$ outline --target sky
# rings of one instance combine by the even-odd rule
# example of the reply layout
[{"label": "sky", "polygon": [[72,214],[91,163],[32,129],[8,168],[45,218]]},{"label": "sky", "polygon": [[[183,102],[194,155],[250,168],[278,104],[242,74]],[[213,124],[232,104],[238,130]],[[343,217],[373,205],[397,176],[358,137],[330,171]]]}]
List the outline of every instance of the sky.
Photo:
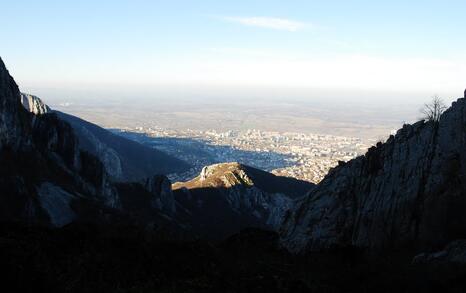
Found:
[{"label": "sky", "polygon": [[346,90],[423,94],[459,95],[466,86],[466,39],[463,34],[466,27],[466,1],[393,0],[387,1],[310,1],[239,0],[231,1],[175,0],[163,1],[119,0],[43,1],[0,0],[0,55],[19,84],[29,89],[44,87],[66,89],[89,87],[126,88],[198,86],[209,87],[229,86],[275,88],[299,88],[342,91]]}]

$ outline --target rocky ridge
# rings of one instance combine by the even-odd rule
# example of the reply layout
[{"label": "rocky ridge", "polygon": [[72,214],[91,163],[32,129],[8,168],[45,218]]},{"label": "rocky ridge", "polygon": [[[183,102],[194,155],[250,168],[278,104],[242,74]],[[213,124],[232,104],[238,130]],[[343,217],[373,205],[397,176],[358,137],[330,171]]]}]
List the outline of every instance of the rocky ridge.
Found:
[{"label": "rocky ridge", "polygon": [[51,110],[39,97],[32,95],[24,93],[21,93],[21,102],[25,109],[30,112],[34,114],[39,115],[51,112]]},{"label": "rocky ridge", "polygon": [[[263,171],[234,163],[206,167],[198,178],[187,183],[179,189],[172,190],[170,181],[163,175],[154,175],[132,182],[118,180],[118,170],[124,171],[125,167],[121,150],[113,145],[122,146],[122,139],[99,127],[75,117],[51,110],[37,97],[20,93],[17,87],[11,91],[11,96],[0,91],[1,101],[9,103],[4,116],[10,119],[4,122],[15,127],[21,120],[13,114],[23,117],[23,122],[8,142],[0,151],[1,178],[0,182],[2,215],[4,221],[16,220],[61,227],[74,222],[89,221],[98,223],[113,218],[108,213],[136,221],[140,225],[150,227],[166,226],[175,231],[181,229],[187,235],[197,234],[210,239],[220,239],[230,235],[242,228],[251,226],[277,229],[287,209],[291,207],[294,198],[312,188],[312,184],[290,178],[282,178]],[[142,145],[136,150],[132,147],[125,149],[132,154],[140,154]],[[12,152],[12,145],[23,139],[26,140]],[[10,81],[15,82],[6,74]]]},{"label": "rocky ridge", "polygon": [[281,223],[285,214],[294,204],[294,198],[313,188],[313,184],[291,178],[281,177],[247,166],[234,162],[229,163],[222,163],[204,167],[198,177],[186,182],[178,182],[173,185],[174,192],[176,200],[184,209],[189,211],[189,222],[193,225],[193,229],[200,231],[204,230],[221,238],[234,233],[245,227],[258,227],[276,230]]},{"label": "rocky ridge", "polygon": [[[122,199],[128,197],[113,180],[100,160],[92,154],[82,149],[73,128],[52,111],[35,96],[22,95],[0,58],[0,220],[9,222],[13,221],[47,225],[60,227],[76,221],[102,222],[115,217],[130,220],[131,216],[140,217],[137,213],[133,215],[129,214]],[[147,206],[151,207],[150,201],[166,202],[171,191],[166,189],[167,184],[163,178],[152,182],[148,191],[142,184],[133,183],[145,192],[130,194],[131,201],[144,202],[147,198]],[[164,217],[165,206],[161,205],[158,209],[153,208],[148,223]],[[167,207],[167,213],[171,213],[171,208]]]},{"label": "rocky ridge", "polygon": [[417,250],[430,249],[444,245],[449,242],[466,236],[466,221],[463,216],[466,205],[466,118],[466,100],[462,98],[454,102],[450,108],[443,113],[439,122],[429,121],[420,121],[412,125],[406,125],[384,143],[380,143],[369,149],[366,154],[337,167],[328,174],[323,181],[296,205],[286,219],[281,229],[282,244],[292,251],[301,252],[326,248],[334,246],[354,246],[372,249],[389,249],[410,247]]}]

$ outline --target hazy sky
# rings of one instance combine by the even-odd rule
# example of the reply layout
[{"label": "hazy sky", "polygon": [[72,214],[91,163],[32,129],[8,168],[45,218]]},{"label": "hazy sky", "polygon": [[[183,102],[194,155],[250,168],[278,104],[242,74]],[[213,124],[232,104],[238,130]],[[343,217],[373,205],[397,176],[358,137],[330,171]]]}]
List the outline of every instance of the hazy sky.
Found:
[{"label": "hazy sky", "polygon": [[466,85],[466,1],[408,1],[404,0],[376,1],[294,1],[290,0],[180,1],[175,0],[159,1],[95,1],[43,1],[0,0],[0,17],[1,56],[18,82],[26,87],[45,86],[66,88],[70,87],[100,85],[118,87],[124,86],[179,85],[193,84],[301,87],[316,88],[419,92],[447,94],[460,93]]}]

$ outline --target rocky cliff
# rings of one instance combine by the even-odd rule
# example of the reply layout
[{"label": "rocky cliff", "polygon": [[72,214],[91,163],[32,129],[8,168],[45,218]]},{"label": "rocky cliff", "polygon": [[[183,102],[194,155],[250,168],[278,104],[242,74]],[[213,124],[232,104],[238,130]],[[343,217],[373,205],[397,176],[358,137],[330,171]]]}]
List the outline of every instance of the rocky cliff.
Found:
[{"label": "rocky cliff", "polygon": [[51,110],[41,99],[36,96],[28,94],[22,93],[21,94],[21,102],[24,108],[28,111],[34,114],[39,115],[51,112]]},{"label": "rocky cliff", "polygon": [[[19,89],[1,61],[0,64],[0,111],[1,115],[0,128],[0,199],[2,212],[0,218],[5,221],[23,221],[56,225],[61,226],[67,224],[79,215],[69,211],[73,210],[72,206],[79,202],[99,202],[102,208],[117,208],[119,204],[118,194],[112,185],[101,163],[93,156],[80,151],[77,139],[71,127],[53,114],[44,114],[47,108],[42,103],[31,96],[21,96]],[[39,113],[44,115],[37,116],[30,113],[23,108],[21,101],[25,101],[30,111]]]},{"label": "rocky cliff", "polygon": [[16,150],[21,144],[27,144],[30,137],[24,137],[21,135],[25,132],[29,134],[30,130],[29,116],[25,111],[21,111],[21,105],[19,102],[20,97],[19,90],[17,85],[6,69],[5,65],[0,58],[0,92],[2,96],[0,100],[0,148],[7,146]]},{"label": "rocky cliff", "polygon": [[[289,178],[278,177],[263,171],[237,164],[221,164],[204,168],[199,177],[189,182],[175,184],[179,187],[173,193],[170,182],[163,174],[140,177],[158,163],[152,149],[116,136],[104,129],[75,117],[51,110],[37,97],[20,93],[16,85],[4,67],[0,67],[2,82],[0,94],[2,123],[10,127],[1,130],[2,146],[0,150],[0,220],[39,223],[54,226],[64,226],[72,222],[87,221],[96,222],[107,221],[116,215],[119,220],[134,221],[143,226],[156,227],[167,226],[173,231],[181,230],[187,235],[197,234],[212,239],[222,238],[249,226],[277,228],[287,209],[291,207],[294,198],[312,188],[312,184]],[[118,179],[124,175],[137,174],[138,181],[133,183]],[[145,170],[144,165],[151,165]]]},{"label": "rocky cliff", "polygon": [[292,251],[301,252],[308,250],[316,250],[336,245],[345,246],[351,245],[374,249],[399,248],[428,249],[444,245],[452,240],[466,237],[466,219],[463,215],[466,207],[466,100],[462,98],[456,101],[441,117],[439,122],[418,122],[412,125],[406,125],[384,143],[380,143],[369,149],[366,154],[337,167],[328,174],[323,181],[295,206],[287,216],[284,224],[281,228],[282,243]]},{"label": "rocky cliff", "polygon": [[[55,226],[63,226],[76,221],[88,221],[95,222],[106,221],[115,217],[129,221],[133,218],[143,217],[149,223],[156,221],[173,212],[173,197],[165,176],[150,177],[146,183],[116,184],[108,173],[106,167],[97,157],[83,149],[72,126],[52,111],[35,96],[21,95],[17,86],[0,59],[0,221],[14,221]],[[131,210],[133,202],[142,203],[151,209],[144,214]],[[141,192],[124,193],[125,190],[141,190]]]}]

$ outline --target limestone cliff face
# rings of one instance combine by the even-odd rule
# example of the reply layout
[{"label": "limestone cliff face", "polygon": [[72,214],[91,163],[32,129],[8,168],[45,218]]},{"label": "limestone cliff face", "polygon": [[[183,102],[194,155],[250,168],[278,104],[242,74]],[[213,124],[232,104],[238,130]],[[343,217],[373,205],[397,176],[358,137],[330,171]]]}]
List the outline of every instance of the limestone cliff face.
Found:
[{"label": "limestone cliff face", "polygon": [[18,148],[20,145],[28,143],[28,137],[24,137],[20,134],[30,131],[29,123],[29,115],[25,111],[21,111],[22,109],[19,99],[20,95],[18,87],[6,68],[2,60],[0,58],[0,91],[1,95],[0,104],[0,148],[6,145],[14,149]]},{"label": "limestone cliff face", "polygon": [[51,112],[51,109],[44,103],[43,103],[41,99],[36,96],[28,94],[22,93],[20,95],[21,102],[24,108],[28,111],[36,115],[40,115]]},{"label": "limestone cliff face", "polygon": [[80,215],[72,211],[74,206],[94,202],[104,208],[118,208],[119,204],[118,195],[110,180],[101,162],[93,156],[80,150],[77,139],[70,125],[60,119],[53,113],[48,114],[49,110],[37,97],[26,95],[21,95],[16,84],[0,59],[0,191],[1,219],[7,221],[27,221],[62,226]]},{"label": "limestone cliff face", "polygon": [[174,215],[176,212],[176,206],[174,197],[171,186],[171,182],[166,176],[162,175],[155,175],[145,180],[144,185],[145,189],[152,194],[151,203],[152,207],[161,211],[169,215]]},{"label": "limestone cliff face", "polygon": [[[175,201],[171,189],[171,184],[165,176],[151,174],[151,178],[134,183],[114,183],[120,165],[108,163],[118,161],[120,157],[130,161],[132,154],[139,155],[139,164],[125,165],[133,167],[133,174],[148,174],[159,157],[148,148],[131,141],[124,140],[97,126],[75,118],[70,122],[63,118],[64,114],[52,111],[37,97],[20,93],[18,87],[0,59],[0,221],[15,221],[56,226],[62,226],[75,221],[97,222],[114,221],[136,222],[155,227],[171,225],[175,231],[179,227],[172,223],[171,215],[176,211]],[[103,150],[108,148],[104,142],[121,147],[117,159],[111,157],[111,151],[93,152],[83,147],[82,136],[86,136],[87,141],[94,139],[93,145]],[[141,164],[151,165],[139,171]],[[81,129],[89,129],[88,136]],[[110,175],[108,170],[116,171]],[[127,156],[120,155],[126,152]],[[104,162],[97,155],[103,158]]]},{"label": "limestone cliff face", "polygon": [[58,113],[59,117],[70,124],[73,128],[78,138],[79,144],[82,149],[91,153],[98,157],[105,167],[107,172],[112,178],[117,179],[123,179],[124,177],[121,159],[119,155],[113,148],[109,146],[100,139],[91,131],[84,125],[80,125],[79,123],[73,123],[73,121],[67,120],[65,114],[61,113]]},{"label": "limestone cliff face", "polygon": [[463,98],[456,101],[442,116],[438,123],[421,121],[411,125],[406,125],[384,143],[371,148],[366,154],[332,170],[321,183],[296,205],[286,218],[281,230],[282,243],[291,250],[297,252],[324,248],[334,245],[352,245],[377,249],[403,247],[407,246],[422,249],[443,245],[452,240],[466,236],[466,219],[463,215],[466,208],[466,102]]}]

